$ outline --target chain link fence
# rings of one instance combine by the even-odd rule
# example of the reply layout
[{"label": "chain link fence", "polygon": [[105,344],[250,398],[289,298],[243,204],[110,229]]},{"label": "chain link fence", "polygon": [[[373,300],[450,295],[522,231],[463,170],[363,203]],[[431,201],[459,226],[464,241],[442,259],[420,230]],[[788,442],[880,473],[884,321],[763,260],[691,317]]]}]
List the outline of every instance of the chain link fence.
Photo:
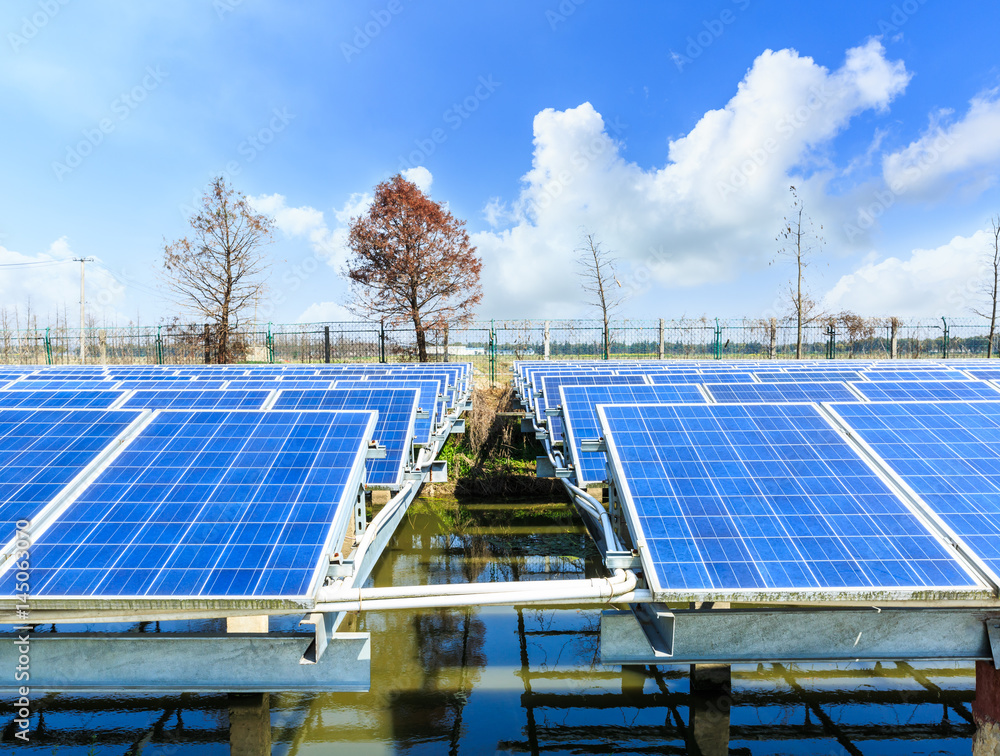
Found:
[{"label": "chain link fence", "polygon": [[[547,359],[724,359],[787,360],[796,357],[797,331],[795,323],[772,319],[615,320],[609,323],[606,339],[602,320],[502,320],[480,321],[427,333],[427,350],[430,361],[468,361],[494,380],[516,360]],[[7,364],[59,365],[81,364],[188,364],[217,362],[213,331],[208,324],[79,329],[63,328],[0,330],[0,361]],[[906,321],[893,318],[864,318],[853,317],[812,322],[803,327],[801,352],[804,359],[841,359],[986,358],[988,349],[989,322],[970,318],[946,318]],[[418,358],[414,329],[364,321],[303,324],[255,324],[238,329],[229,336],[237,361],[248,363],[410,362]]]}]

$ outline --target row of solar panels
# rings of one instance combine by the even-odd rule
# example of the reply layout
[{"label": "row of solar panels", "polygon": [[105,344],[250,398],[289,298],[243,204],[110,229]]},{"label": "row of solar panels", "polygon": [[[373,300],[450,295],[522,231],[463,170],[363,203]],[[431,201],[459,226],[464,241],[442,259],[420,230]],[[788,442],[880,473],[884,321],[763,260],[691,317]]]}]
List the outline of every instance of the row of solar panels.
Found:
[{"label": "row of solar panels", "polygon": [[9,525],[0,572],[6,597],[19,595],[19,568],[12,557],[14,525],[23,520],[31,539],[29,583],[32,602],[55,608],[102,607],[116,601],[132,607],[136,601],[201,603],[212,608],[226,602],[252,600],[254,608],[297,605],[313,596],[325,575],[329,554],[338,549],[362,487],[399,490],[414,459],[414,446],[430,442],[447,409],[442,390],[452,375],[456,391],[470,368],[461,364],[439,376],[431,370],[339,381],[334,389],[214,389],[178,387],[177,381],[160,381],[156,390],[0,391],[0,518]]},{"label": "row of solar panels", "polygon": [[[1000,581],[1000,392],[994,385],[973,379],[933,381],[938,366],[918,365],[923,381],[853,382],[710,383],[659,385],[627,375],[601,376],[588,369],[572,377],[545,370],[524,382],[553,390],[565,425],[565,444],[579,485],[608,481],[624,510],[634,546],[639,549],[650,584],[661,600],[725,599],[759,601],[992,598]],[[582,450],[595,440],[601,438],[602,451]],[[905,397],[906,401],[861,401],[865,399]],[[942,401],[958,395],[965,401]]]}]

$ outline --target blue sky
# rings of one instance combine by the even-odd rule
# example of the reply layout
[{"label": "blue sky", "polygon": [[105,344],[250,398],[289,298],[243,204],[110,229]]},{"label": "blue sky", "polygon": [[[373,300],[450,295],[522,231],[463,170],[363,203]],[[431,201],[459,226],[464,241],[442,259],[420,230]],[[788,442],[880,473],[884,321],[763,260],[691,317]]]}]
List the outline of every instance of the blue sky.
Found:
[{"label": "blue sky", "polygon": [[261,321],[290,322],[343,319],[349,291],[341,276],[347,222],[362,211],[374,185],[401,170],[465,221],[484,259],[482,318],[592,316],[581,292],[575,250],[588,230],[617,255],[626,317],[773,316],[789,311],[781,295],[793,271],[774,257],[792,183],[825,241],[808,272],[809,291],[829,310],[908,317],[967,316],[978,303],[991,214],[1000,213],[1000,63],[993,38],[1000,14],[997,4],[924,1],[808,4],[738,0],[697,3],[612,3],[593,0],[416,3],[400,0],[343,3],[212,0],[151,4],[70,0],[10,0],[0,11],[0,98],[4,112],[0,220],[0,290],[9,312],[30,305],[43,324],[65,310],[77,322],[79,265],[22,265],[88,255],[87,308],[103,323],[152,322],[182,314],[157,283],[163,242],[186,234],[186,214],[213,175],[221,173],[277,221],[269,293],[255,315]]}]

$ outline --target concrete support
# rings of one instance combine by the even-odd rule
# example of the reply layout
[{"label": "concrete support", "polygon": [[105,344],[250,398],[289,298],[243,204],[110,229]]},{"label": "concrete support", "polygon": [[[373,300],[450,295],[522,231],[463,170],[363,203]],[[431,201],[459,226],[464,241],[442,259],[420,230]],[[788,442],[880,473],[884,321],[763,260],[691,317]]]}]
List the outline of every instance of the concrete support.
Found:
[{"label": "concrete support", "polygon": [[371,501],[374,512],[387,505],[391,498],[391,492],[387,490],[371,490]]},{"label": "concrete support", "polygon": [[660,317],[659,322],[658,345],[658,359],[664,359],[665,327],[664,319]]},{"label": "concrete support", "polygon": [[257,616],[245,616],[227,617],[227,633],[269,633],[269,619],[267,615],[259,615]]},{"label": "concrete support", "polygon": [[229,707],[230,747],[231,756],[269,756],[271,752],[271,735],[269,693],[254,693],[236,694],[232,693],[228,695]]},{"label": "concrete support", "polygon": [[977,728],[973,741],[973,756],[1000,756],[1000,673],[991,661],[976,661],[976,695],[972,708],[973,717]]},{"label": "concrete support", "polygon": [[586,488],[586,493],[592,497],[599,502],[603,502],[605,499],[605,493],[607,489],[603,487],[596,486]]},{"label": "concrete support", "polygon": [[100,364],[107,365],[107,344],[106,331],[102,329],[98,331],[99,350],[100,360]]},{"label": "concrete support", "polygon": [[545,360],[550,360],[550,322],[546,320],[544,324],[543,345],[543,356]]}]

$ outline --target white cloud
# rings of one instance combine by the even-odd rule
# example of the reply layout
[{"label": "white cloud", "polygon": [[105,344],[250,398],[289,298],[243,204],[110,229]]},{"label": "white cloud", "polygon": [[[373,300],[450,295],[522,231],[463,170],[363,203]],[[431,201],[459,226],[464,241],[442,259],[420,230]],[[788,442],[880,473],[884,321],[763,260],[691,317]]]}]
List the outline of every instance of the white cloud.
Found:
[{"label": "white cloud", "polygon": [[[8,319],[7,327],[16,328],[15,321],[22,328],[28,327],[25,321],[30,311],[32,323],[44,328],[57,322],[67,322],[72,327],[79,326],[80,278],[80,265],[72,259],[75,255],[66,237],[61,237],[53,242],[44,253],[26,254],[0,246],[0,276],[0,300]],[[118,282],[113,274],[95,261],[86,265],[86,317],[98,324],[126,324],[129,319],[119,311],[125,300],[126,286]]]},{"label": "white cloud", "polygon": [[932,116],[929,128],[921,137],[902,149],[883,158],[883,176],[889,187],[897,194],[906,192],[921,196],[931,196],[953,189],[956,182],[966,183],[977,193],[993,184],[1000,160],[1000,92],[993,90],[978,96],[972,100],[968,111],[963,118],[949,123],[951,111],[939,111]]},{"label": "white cloud", "polygon": [[866,316],[926,317],[932,315],[970,316],[972,309],[983,309],[983,296],[980,292],[980,285],[988,273],[987,256],[993,240],[985,230],[968,237],[956,236],[946,244],[933,249],[915,249],[907,260],[893,257],[880,261],[870,260],[850,274],[842,277],[826,295],[823,306],[832,311],[850,310]]},{"label": "white cloud", "polygon": [[357,321],[358,317],[341,304],[327,301],[328,302],[315,302],[308,306],[297,318],[296,323],[349,322]]},{"label": "white cloud", "polygon": [[[725,107],[707,112],[687,134],[670,142],[664,167],[649,170],[624,160],[622,142],[626,127],[605,120],[588,102],[565,111],[543,110],[534,118],[534,152],[531,170],[523,177],[524,187],[509,207],[496,197],[483,210],[490,224],[507,226],[472,236],[490,273],[485,283],[484,309],[491,314],[564,315],[581,299],[578,276],[574,276],[574,252],[585,228],[595,233],[620,257],[625,288],[639,293],[654,285],[671,288],[731,280],[750,270],[760,269],[773,254],[775,233],[789,205],[788,185],[795,182],[818,224],[832,203],[822,192],[829,159],[824,152],[853,116],[866,110],[884,110],[911,78],[901,61],[887,61],[882,46],[875,40],[847,52],[844,66],[832,72],[792,50],[765,51],[756,60]],[[813,174],[808,180],[792,176],[803,169]]]},{"label": "white cloud", "polygon": [[416,166],[416,167],[405,169],[401,172],[403,178],[415,184],[415,186],[427,195],[430,191],[433,179],[431,172],[426,168],[422,166]]}]

